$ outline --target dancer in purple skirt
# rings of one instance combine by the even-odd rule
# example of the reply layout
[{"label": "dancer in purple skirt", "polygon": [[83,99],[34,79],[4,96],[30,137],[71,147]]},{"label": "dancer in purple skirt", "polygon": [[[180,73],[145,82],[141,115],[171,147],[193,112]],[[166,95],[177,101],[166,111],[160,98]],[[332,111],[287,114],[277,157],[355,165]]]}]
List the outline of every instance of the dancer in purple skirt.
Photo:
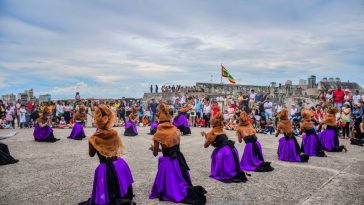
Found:
[{"label": "dancer in purple skirt", "polygon": [[151,124],[150,131],[151,132],[148,134],[153,135],[156,133],[158,125],[159,125],[158,119],[157,115],[155,121]]},{"label": "dancer in purple skirt", "polygon": [[278,123],[276,136],[277,138],[282,131],[284,135],[284,137],[280,138],[279,141],[278,152],[277,150],[278,158],[279,160],[293,162],[306,162],[309,160],[309,156],[303,153],[301,153],[301,150],[296,138],[294,137],[293,132],[292,124],[288,118],[288,113],[287,109],[283,109],[280,113],[277,114],[277,116],[280,120],[279,125]]},{"label": "dancer in purple skirt", "polygon": [[249,115],[244,111],[240,113],[239,124],[237,128],[237,132],[238,138],[239,143],[242,143],[243,139],[246,144],[245,146],[243,155],[241,159],[240,164],[241,169],[245,171],[249,171],[266,172],[274,170],[271,166],[271,162],[266,162],[265,163],[261,145],[256,136],[256,131],[249,121]]},{"label": "dancer in purple skirt", "polygon": [[185,159],[180,149],[180,132],[171,122],[172,118],[168,106],[162,103],[160,103],[158,111],[159,123],[157,130],[153,138],[154,143],[150,148],[153,152],[153,156],[158,156],[159,151],[163,153],[163,156],[159,157],[158,164],[158,170],[149,198],[152,199],[158,198],[160,200],[168,201],[176,203],[195,204],[206,204],[206,199],[205,194],[207,193],[203,187],[199,186],[193,186],[192,183],[189,172],[189,168]]},{"label": "dancer in purple skirt", "polygon": [[129,118],[127,122],[126,124],[125,122],[125,127],[124,136],[137,136],[138,134],[137,126],[139,115],[138,113],[140,108],[139,106],[135,106],[131,109],[133,110],[131,114],[128,116]]},{"label": "dancer in purple skirt", "polygon": [[325,150],[329,152],[342,152],[343,150],[347,153],[347,149],[345,145],[340,146],[339,141],[337,126],[336,113],[338,112],[338,108],[334,107],[327,109],[324,119],[320,124],[318,130],[321,130],[322,126],[322,125],[326,125],[326,129],[319,134],[319,137],[322,145]]},{"label": "dancer in purple skirt", "polygon": [[125,148],[117,132],[112,128],[114,123],[115,117],[114,113],[111,108],[106,105],[102,104],[95,108],[94,118],[95,123],[99,129],[89,138],[89,153],[90,157],[98,156],[100,163],[95,172],[91,197],[88,201],[79,204],[84,205],[88,204],[95,205],[106,205],[104,204],[120,205],[135,204],[133,201],[133,190],[132,185],[134,181],[129,167],[125,160],[119,157]]},{"label": "dancer in purple skirt", "polygon": [[187,113],[190,109],[188,105],[186,105],[182,107],[178,110],[178,115],[174,118],[173,122],[173,126],[174,125],[180,130],[183,135],[187,135],[192,133],[191,132],[189,122],[187,117],[186,116]]},{"label": "dancer in purple skirt", "polygon": [[301,112],[302,120],[300,124],[300,134],[304,133],[302,136],[302,140],[301,151],[305,153],[305,154],[309,156],[326,157],[326,155],[324,151],[318,136],[314,128],[314,124],[312,120],[313,112],[309,110],[304,110]]},{"label": "dancer in purple skirt", "polygon": [[52,143],[57,141],[60,139],[55,138],[53,133],[53,129],[50,127],[49,122],[50,121],[49,118],[51,114],[48,108],[44,108],[43,112],[37,120],[33,134],[35,141],[42,142],[50,142]]},{"label": "dancer in purple skirt", "polygon": [[77,140],[81,140],[86,137],[86,135],[83,128],[83,124],[86,119],[86,110],[84,106],[82,104],[79,108],[79,110],[75,113],[74,118],[75,123],[74,123],[72,131],[69,137],[67,138]]},{"label": "dancer in purple skirt", "polygon": [[206,148],[211,145],[215,147],[215,148],[211,155],[211,172],[210,177],[225,183],[238,183],[247,181],[247,177],[245,172],[241,170],[239,162],[239,157],[238,152],[234,145],[236,143],[233,141],[228,139],[227,135],[223,130],[223,126],[224,119],[222,113],[218,112],[211,120],[212,129],[209,133],[201,132],[201,135],[205,137],[205,142],[204,147]]}]

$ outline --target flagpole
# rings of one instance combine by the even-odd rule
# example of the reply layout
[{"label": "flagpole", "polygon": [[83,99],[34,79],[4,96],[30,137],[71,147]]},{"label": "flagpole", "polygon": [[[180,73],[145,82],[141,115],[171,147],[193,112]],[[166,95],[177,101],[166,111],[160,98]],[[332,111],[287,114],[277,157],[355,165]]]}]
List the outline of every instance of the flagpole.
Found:
[{"label": "flagpole", "polygon": [[220,84],[222,84],[222,63],[221,66],[221,80]]}]

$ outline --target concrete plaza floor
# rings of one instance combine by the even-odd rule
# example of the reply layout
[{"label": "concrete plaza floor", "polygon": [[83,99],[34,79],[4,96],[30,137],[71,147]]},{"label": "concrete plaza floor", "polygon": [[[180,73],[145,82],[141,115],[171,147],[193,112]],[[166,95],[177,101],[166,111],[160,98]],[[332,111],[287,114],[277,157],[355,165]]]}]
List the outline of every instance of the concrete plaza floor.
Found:
[{"label": "concrete plaza floor", "polygon": [[[327,153],[328,157],[324,158],[311,157],[308,163],[291,163],[278,161],[276,152],[279,139],[271,135],[258,135],[266,161],[271,161],[275,171],[267,173],[251,173],[248,183],[232,184],[225,184],[209,178],[210,166],[210,155],[213,148],[203,149],[203,139],[199,134],[204,128],[192,128],[192,135],[181,137],[181,150],[184,154],[191,170],[190,174],[194,185],[202,185],[208,192],[207,196],[208,204],[331,204],[351,204],[364,204],[364,147],[349,145],[349,140],[341,140],[341,143],[347,145],[349,150],[347,153]],[[92,158],[88,157],[88,145],[87,140],[78,141],[66,139],[72,130],[54,129],[55,137],[62,139],[55,143],[40,143],[33,140],[32,129],[23,129],[15,136],[1,141],[9,146],[10,151],[13,156],[20,160],[17,164],[0,166],[0,204],[8,205],[33,204],[54,204],[71,205],[88,199],[91,193],[94,171],[99,163],[97,157]],[[150,128],[139,128],[140,135],[136,137],[122,137],[126,145],[127,151],[124,157],[130,166],[135,182],[133,186],[137,204],[170,204],[170,203],[147,199],[157,170],[157,160],[148,149],[151,143],[151,136],[147,134]],[[245,144],[236,143],[241,158]],[[235,132],[227,131],[228,135],[231,139],[236,140]],[[89,137],[96,129],[86,128],[86,133]],[[6,134],[14,130],[0,130],[0,135]],[[115,128],[122,135],[124,128]]]}]

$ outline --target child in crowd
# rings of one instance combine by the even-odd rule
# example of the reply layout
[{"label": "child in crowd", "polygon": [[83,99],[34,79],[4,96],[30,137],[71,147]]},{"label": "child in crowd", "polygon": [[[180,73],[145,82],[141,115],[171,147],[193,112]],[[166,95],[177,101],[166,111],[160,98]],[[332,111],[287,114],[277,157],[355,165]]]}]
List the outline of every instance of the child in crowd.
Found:
[{"label": "child in crowd", "polygon": [[65,128],[69,128],[66,122],[64,117],[62,116],[60,121],[59,122],[56,126],[56,128],[64,129]]},{"label": "child in crowd", "polygon": [[206,123],[204,119],[203,118],[200,118],[196,119],[196,127],[205,127],[205,123]]},{"label": "child in crowd", "polygon": [[7,122],[6,118],[7,117],[3,116],[2,117],[0,120],[0,129],[7,129],[11,128],[11,124]]},{"label": "child in crowd", "polygon": [[266,128],[268,128],[262,133],[266,134],[270,133],[268,134],[273,134],[275,131],[273,123],[273,119],[271,118],[269,118]]},{"label": "child in crowd", "polygon": [[144,114],[143,118],[142,119],[142,126],[144,127],[149,125],[150,124],[150,120],[148,115]]},{"label": "child in crowd", "polygon": [[235,125],[234,124],[234,119],[233,118],[229,118],[228,122],[225,124],[224,129],[229,130],[234,130]]},{"label": "child in crowd", "polygon": [[230,118],[230,116],[227,110],[226,109],[223,116],[224,119],[224,123],[225,125],[228,124],[232,116]]}]

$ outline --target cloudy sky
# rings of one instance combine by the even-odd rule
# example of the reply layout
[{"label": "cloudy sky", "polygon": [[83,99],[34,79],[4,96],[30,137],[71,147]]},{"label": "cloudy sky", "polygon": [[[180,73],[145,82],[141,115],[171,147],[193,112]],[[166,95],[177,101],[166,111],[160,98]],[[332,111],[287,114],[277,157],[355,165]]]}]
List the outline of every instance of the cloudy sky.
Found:
[{"label": "cloudy sky", "polygon": [[35,89],[36,95],[50,93],[56,99],[73,97],[76,90],[80,91],[82,97],[139,97],[148,90],[150,84],[174,84],[191,85],[197,82],[220,82],[220,63],[224,64],[240,84],[265,85],[272,81],[283,82],[289,78],[298,83],[299,78],[307,78],[311,73],[321,78],[325,76],[340,77],[344,80],[357,81],[364,87],[364,40],[364,0],[305,1],[279,0],[274,1],[212,0],[207,1],[185,0],[132,0],[128,1],[66,0],[0,0],[0,94],[18,92],[31,87]]}]

